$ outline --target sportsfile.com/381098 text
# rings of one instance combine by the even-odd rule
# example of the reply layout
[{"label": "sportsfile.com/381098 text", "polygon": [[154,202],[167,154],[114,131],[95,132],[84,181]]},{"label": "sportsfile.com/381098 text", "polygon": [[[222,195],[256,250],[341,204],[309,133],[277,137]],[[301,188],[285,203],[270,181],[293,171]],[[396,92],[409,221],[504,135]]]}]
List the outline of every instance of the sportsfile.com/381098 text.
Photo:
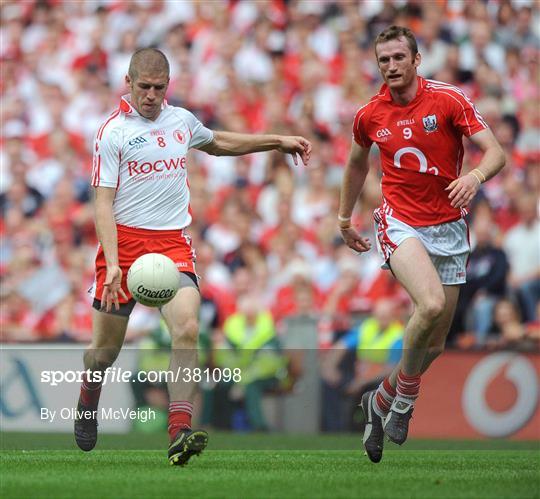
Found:
[{"label": "sportsfile.com/381098 text", "polygon": [[173,382],[197,383],[242,382],[242,372],[240,368],[195,368],[179,367],[174,370],[131,371],[117,367],[109,367],[105,371],[75,370],[47,370],[41,371],[40,382],[55,386],[65,383],[82,383],[85,379],[91,382],[100,382],[104,385],[108,383],[117,382],[123,383],[136,382],[164,383]]}]

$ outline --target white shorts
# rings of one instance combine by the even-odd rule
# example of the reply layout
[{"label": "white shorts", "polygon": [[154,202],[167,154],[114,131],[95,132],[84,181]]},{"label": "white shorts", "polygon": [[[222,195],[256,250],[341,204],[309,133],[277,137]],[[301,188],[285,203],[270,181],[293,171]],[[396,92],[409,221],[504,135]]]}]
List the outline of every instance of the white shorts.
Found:
[{"label": "white shorts", "polygon": [[470,250],[467,224],[463,219],[438,225],[421,227],[412,227],[401,221],[378,210],[374,213],[377,249],[384,262],[382,268],[389,269],[388,261],[391,255],[404,240],[410,237],[414,237],[421,241],[430,257],[440,277],[442,284],[447,285],[454,285],[466,283],[466,266]]}]

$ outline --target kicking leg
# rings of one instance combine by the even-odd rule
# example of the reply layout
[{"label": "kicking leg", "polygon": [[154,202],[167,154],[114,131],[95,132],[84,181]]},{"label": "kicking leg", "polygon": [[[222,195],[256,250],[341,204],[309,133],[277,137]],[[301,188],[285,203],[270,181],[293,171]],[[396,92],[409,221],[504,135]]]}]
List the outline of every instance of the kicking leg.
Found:
[{"label": "kicking leg", "polygon": [[74,423],[74,428],[76,443],[83,451],[89,451],[93,449],[97,441],[97,411],[102,383],[101,378],[96,380],[97,373],[103,375],[104,371],[113,364],[119,353],[123,343],[128,322],[128,317],[103,312],[93,309],[92,313],[93,321],[93,330],[92,343],[84,355],[84,365],[86,370],[92,371],[90,377],[85,374],[81,389],[77,409],[77,416]]},{"label": "kicking leg", "polygon": [[185,465],[191,456],[199,453],[206,447],[208,436],[203,430],[191,430],[191,420],[193,405],[197,384],[193,380],[194,369],[198,367],[198,319],[200,304],[200,295],[197,288],[188,284],[180,289],[173,300],[162,308],[162,314],[166,322],[171,335],[172,345],[171,353],[170,370],[175,375],[180,371],[179,383],[168,379],[169,403],[169,421],[168,430],[171,443],[169,449],[169,463],[175,465]]}]

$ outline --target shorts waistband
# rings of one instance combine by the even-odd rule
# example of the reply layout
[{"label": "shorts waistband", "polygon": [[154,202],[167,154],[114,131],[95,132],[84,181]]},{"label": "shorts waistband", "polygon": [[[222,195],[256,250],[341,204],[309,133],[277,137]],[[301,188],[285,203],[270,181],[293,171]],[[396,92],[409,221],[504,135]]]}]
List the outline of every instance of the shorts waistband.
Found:
[{"label": "shorts waistband", "polygon": [[119,233],[130,234],[140,236],[147,238],[166,238],[183,237],[185,234],[184,229],[164,230],[159,230],[147,229],[135,227],[131,227],[117,224],[117,230]]}]

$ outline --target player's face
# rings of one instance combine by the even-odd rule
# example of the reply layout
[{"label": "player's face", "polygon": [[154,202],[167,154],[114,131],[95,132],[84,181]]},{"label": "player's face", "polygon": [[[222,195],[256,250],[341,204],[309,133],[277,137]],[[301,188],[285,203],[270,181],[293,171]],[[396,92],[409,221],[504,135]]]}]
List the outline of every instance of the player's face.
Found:
[{"label": "player's face", "polygon": [[147,119],[154,120],[159,116],[168,85],[169,81],[169,77],[165,74],[158,74],[151,75],[143,73],[138,75],[136,79],[132,80],[129,76],[126,76],[126,82],[130,88],[131,98],[131,103],[140,114]]},{"label": "player's face", "polygon": [[413,56],[406,39],[403,37],[378,44],[376,47],[377,60],[380,72],[385,82],[391,90],[401,90],[407,88],[412,85],[416,76],[416,70],[420,62],[420,55]]}]

